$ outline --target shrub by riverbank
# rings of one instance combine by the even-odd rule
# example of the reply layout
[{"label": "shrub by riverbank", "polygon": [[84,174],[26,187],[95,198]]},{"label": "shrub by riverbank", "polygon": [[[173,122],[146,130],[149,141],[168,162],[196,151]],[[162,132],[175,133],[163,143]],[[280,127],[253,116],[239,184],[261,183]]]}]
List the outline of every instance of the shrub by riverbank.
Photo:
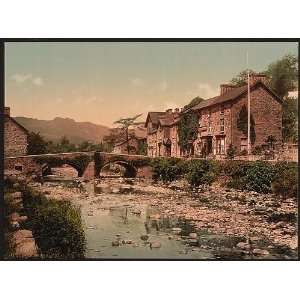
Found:
[{"label": "shrub by riverbank", "polygon": [[84,258],[85,248],[85,236],[81,217],[80,210],[74,206],[68,201],[60,201],[50,200],[40,193],[34,191],[30,188],[26,187],[22,190],[24,208],[29,218],[27,225],[32,231],[44,259],[80,259]]},{"label": "shrub by riverbank", "polygon": [[202,160],[195,159],[185,161],[174,158],[156,158],[153,163],[153,178],[165,182],[171,182],[179,178],[185,178],[192,187],[197,187],[205,185],[210,185],[221,177],[227,177],[226,186],[235,189],[253,191],[260,193],[273,193],[285,197],[297,197],[298,187],[298,168],[296,163],[281,162],[274,164],[268,162],[258,161],[254,162],[240,161],[224,161]]},{"label": "shrub by riverbank", "polygon": [[[48,199],[42,194],[27,186],[25,182],[20,182],[16,179],[8,179],[5,180],[5,211],[6,221],[5,219],[7,238],[6,242],[7,246],[7,257],[13,257],[11,249],[9,249],[9,227],[8,220],[11,213],[16,212],[28,216],[27,220],[20,225],[19,229],[31,230],[39,249],[40,254],[43,259],[80,259],[84,258],[85,248],[86,242],[80,210],[68,201],[59,201]],[[8,193],[21,192],[22,198],[22,203],[21,208],[17,209],[11,204],[13,204]]]}]

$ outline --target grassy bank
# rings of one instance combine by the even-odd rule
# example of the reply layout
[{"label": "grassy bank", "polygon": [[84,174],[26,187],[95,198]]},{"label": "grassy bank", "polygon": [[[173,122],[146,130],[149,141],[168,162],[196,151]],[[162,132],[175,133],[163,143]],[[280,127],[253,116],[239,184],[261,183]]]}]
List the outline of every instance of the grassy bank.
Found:
[{"label": "grassy bank", "polygon": [[221,178],[225,179],[225,186],[241,190],[255,191],[261,193],[273,193],[285,197],[297,197],[298,187],[298,168],[297,163],[279,162],[275,164],[262,161],[257,161],[253,162],[228,160],[224,161],[200,160],[197,159],[185,161],[174,158],[158,158],[153,160],[152,166],[153,168],[153,179],[165,182],[171,182],[178,179],[183,178],[187,180],[191,187],[197,187],[205,185],[210,185]]},{"label": "grassy bank", "polygon": [[[25,184],[12,184],[7,181],[5,184],[6,189],[10,191],[18,191],[22,192],[23,206],[20,213],[28,216],[28,220],[23,223],[22,224],[20,229],[26,229],[31,230],[40,251],[41,258],[46,259],[80,259],[84,258],[85,248],[86,243],[85,239],[85,235],[81,218],[80,210],[68,201],[56,201],[51,199],[47,199],[44,195],[32,189]],[[6,213],[7,216],[14,210],[8,206]]]}]

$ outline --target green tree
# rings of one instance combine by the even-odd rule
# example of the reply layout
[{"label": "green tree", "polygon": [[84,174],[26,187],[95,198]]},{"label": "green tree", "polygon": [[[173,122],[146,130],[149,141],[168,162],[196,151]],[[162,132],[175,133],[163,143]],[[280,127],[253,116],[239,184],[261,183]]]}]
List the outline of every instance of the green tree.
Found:
[{"label": "green tree", "polygon": [[125,140],[127,145],[127,151],[128,155],[130,151],[129,142],[129,131],[130,127],[136,124],[135,122],[137,118],[138,118],[143,114],[139,114],[132,117],[125,118],[121,118],[118,120],[114,122],[114,124],[118,124],[123,132],[125,136]]},{"label": "green tree", "polygon": [[[237,87],[242,86],[246,84],[247,84],[248,69],[241,71],[238,75],[232,78],[231,83],[236,85]],[[250,75],[255,74],[255,71],[254,71],[250,69],[249,68],[249,73]]]},{"label": "green tree", "polygon": [[270,64],[267,69],[266,74],[270,79],[270,86],[275,93],[281,98],[288,96],[288,92],[293,90],[297,87],[298,77],[298,58],[294,55],[288,54],[283,57],[275,62]]},{"label": "green tree", "polygon": [[47,147],[47,142],[40,134],[40,133],[31,132],[28,137],[28,142],[27,153],[30,155],[43,154],[47,153],[48,148]]},{"label": "green tree", "polygon": [[197,105],[203,101],[204,101],[204,99],[199,97],[195,97],[197,98],[192,99],[189,104],[185,105],[183,109],[183,110],[187,110]]},{"label": "green tree", "polygon": [[283,137],[283,141],[286,142],[297,142],[298,140],[298,99],[294,98],[290,98],[288,97],[284,100],[283,105],[283,114],[282,118],[283,132],[282,131]]}]

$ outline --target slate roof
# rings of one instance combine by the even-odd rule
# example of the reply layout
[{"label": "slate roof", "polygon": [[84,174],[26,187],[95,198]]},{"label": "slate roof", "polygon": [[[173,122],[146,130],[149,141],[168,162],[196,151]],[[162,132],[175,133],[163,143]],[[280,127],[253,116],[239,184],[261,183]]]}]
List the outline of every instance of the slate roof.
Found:
[{"label": "slate roof", "polygon": [[[198,110],[207,107],[226,102],[226,101],[233,100],[241,96],[245,93],[247,93],[248,87],[249,86],[245,85],[240,87],[235,88],[224,94],[205,100],[186,111],[194,110]],[[268,87],[262,82],[258,81],[250,87],[252,91],[254,89],[259,85],[260,85],[273,95],[281,104],[282,100]]]},{"label": "slate roof", "polygon": [[29,135],[29,131],[23,126],[14,119],[14,118],[7,115],[5,115],[6,122],[8,120],[10,120],[14,123],[28,135]]}]

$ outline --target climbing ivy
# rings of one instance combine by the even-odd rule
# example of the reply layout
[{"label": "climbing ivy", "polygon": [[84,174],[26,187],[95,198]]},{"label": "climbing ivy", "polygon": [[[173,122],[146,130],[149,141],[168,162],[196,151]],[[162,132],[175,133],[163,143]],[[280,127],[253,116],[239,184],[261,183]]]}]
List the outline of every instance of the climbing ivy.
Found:
[{"label": "climbing ivy", "polygon": [[179,144],[182,150],[185,151],[189,151],[191,143],[195,141],[197,137],[198,132],[199,120],[198,114],[193,111],[191,111],[182,115],[179,122],[178,126],[178,130]]},{"label": "climbing ivy", "polygon": [[[247,109],[245,105],[243,105],[239,113],[239,115],[237,121],[237,128],[241,131],[246,135],[248,134],[248,113]],[[252,114],[250,114],[250,136],[251,144],[254,144],[256,139],[255,126],[255,122]]]}]

